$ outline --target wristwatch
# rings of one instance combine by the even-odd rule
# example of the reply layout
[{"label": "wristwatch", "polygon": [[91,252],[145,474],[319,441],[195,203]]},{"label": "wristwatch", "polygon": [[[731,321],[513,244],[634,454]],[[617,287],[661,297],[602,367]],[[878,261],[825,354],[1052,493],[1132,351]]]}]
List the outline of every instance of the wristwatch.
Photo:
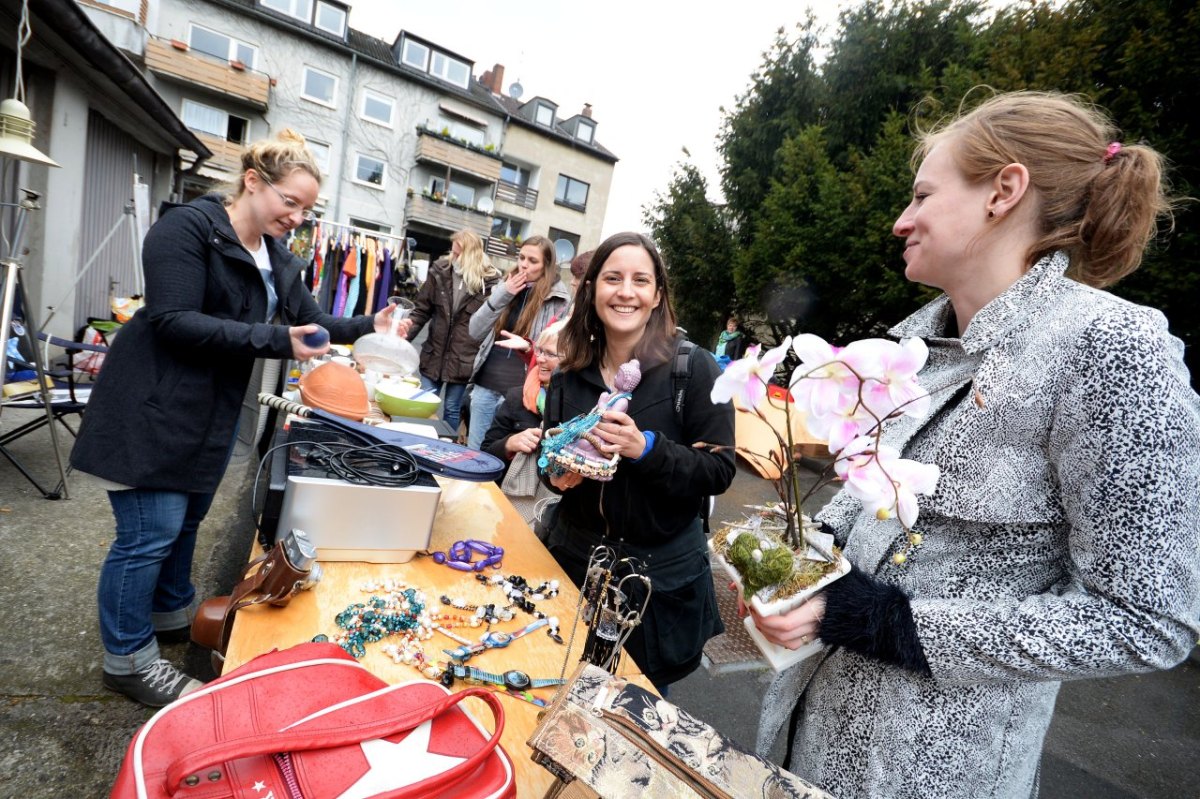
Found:
[{"label": "wristwatch", "polygon": [[513,641],[548,624],[547,618],[538,619],[513,633],[490,631],[484,634],[478,644],[465,645],[452,649],[443,650],[451,659],[462,663],[477,654],[491,648],[502,648],[507,646]]},{"label": "wristwatch", "polygon": [[508,690],[519,692],[534,689],[565,684],[566,680],[557,678],[531,678],[524,671],[512,670],[499,674],[484,671],[475,667],[453,664],[450,669],[456,678],[470,680],[502,686]]}]

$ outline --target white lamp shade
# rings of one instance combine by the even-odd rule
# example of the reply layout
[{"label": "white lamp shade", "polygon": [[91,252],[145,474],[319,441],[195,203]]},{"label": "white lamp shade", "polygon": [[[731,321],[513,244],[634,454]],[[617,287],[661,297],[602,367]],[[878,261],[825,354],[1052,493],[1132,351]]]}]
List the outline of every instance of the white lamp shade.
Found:
[{"label": "white lamp shade", "polygon": [[0,157],[6,157],[58,168],[60,165],[38,150],[32,145],[34,126],[28,106],[16,99],[12,98],[0,102]]}]

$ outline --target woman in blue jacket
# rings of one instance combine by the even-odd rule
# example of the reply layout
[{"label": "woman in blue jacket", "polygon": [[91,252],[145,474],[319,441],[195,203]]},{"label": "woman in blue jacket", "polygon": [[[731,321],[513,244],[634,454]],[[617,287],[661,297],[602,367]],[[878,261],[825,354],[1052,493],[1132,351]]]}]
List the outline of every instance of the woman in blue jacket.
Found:
[{"label": "woman in blue jacket", "polygon": [[98,594],[105,686],[149,706],[162,707],[200,684],[160,657],[158,639],[185,641],[196,602],[190,577],[196,533],[223,475],[235,438],[240,405],[256,358],[309,359],[327,350],[328,343],[312,348],[302,338],[323,325],[336,342],[350,342],[367,332],[388,330],[392,306],[375,315],[341,319],[322,313],[300,280],[303,265],[283,244],[288,231],[311,218],[320,183],[320,172],[300,135],[285,129],[274,139],[254,143],[242,154],[242,172],[231,197],[211,194],[184,205],[168,206],[147,234],[143,251],[147,303],[119,333],[92,393],[71,458],[72,465],[105,481],[116,522],[116,536],[101,571]]}]

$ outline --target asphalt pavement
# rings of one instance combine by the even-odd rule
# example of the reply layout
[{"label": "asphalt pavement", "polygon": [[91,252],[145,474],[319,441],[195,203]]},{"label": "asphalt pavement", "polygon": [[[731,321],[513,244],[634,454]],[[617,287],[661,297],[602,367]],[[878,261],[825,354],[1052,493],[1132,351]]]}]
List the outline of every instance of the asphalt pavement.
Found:
[{"label": "asphalt pavement", "polygon": [[[0,461],[0,798],[106,797],[131,737],[153,712],[102,689],[95,592],[99,569],[113,534],[113,521],[105,494],[90,476],[75,474],[69,478],[70,499],[46,501],[7,460]],[[1042,769],[1042,796],[1103,799],[1200,797],[1200,662],[1193,659],[1168,672],[1064,684],[1046,743]],[[232,463],[198,539],[194,576],[202,596],[227,593],[246,561],[252,537],[251,496],[256,463],[245,457]],[[672,687],[670,699],[748,748],[752,749],[760,699],[770,673],[749,662],[700,670]],[[39,477],[54,483],[55,466],[48,434],[44,430],[9,444],[12,453]],[[730,518],[743,506],[769,497],[769,485],[743,468],[729,493],[717,499],[716,518]],[[164,653],[200,676],[209,676],[206,653],[186,644],[164,647]],[[0,416],[0,432],[29,418],[28,412],[5,409]]]}]

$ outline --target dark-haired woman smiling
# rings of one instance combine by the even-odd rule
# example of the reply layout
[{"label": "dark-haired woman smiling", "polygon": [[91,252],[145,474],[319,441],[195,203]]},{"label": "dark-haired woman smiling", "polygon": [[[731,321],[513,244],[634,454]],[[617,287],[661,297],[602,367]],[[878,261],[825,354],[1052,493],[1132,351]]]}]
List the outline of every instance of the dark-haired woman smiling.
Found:
[{"label": "dark-haired woman smiling", "polygon": [[718,371],[713,359],[701,355],[691,358],[681,408],[675,409],[672,362],[680,344],[662,259],[651,241],[635,232],[612,235],[596,250],[579,288],[575,309],[559,337],[560,371],[552,378],[545,408],[546,429],[593,408],[601,391],[612,391],[617,368],[636,357],[643,375],[626,412],[607,411],[595,429],[604,455],[622,455],[613,481],[573,480],[571,474],[550,481],[564,496],[550,525],[549,549],[571,578],[581,584],[592,548],[604,543],[644,562],[653,586],[647,613],[626,644],[626,649],[660,691],[697,668],[705,641],[723,631],[717,608],[701,516],[706,497],[724,492],[732,480],[735,466],[731,448],[718,452],[694,447],[699,442],[732,447],[735,432],[732,407],[712,404],[709,393]]}]

